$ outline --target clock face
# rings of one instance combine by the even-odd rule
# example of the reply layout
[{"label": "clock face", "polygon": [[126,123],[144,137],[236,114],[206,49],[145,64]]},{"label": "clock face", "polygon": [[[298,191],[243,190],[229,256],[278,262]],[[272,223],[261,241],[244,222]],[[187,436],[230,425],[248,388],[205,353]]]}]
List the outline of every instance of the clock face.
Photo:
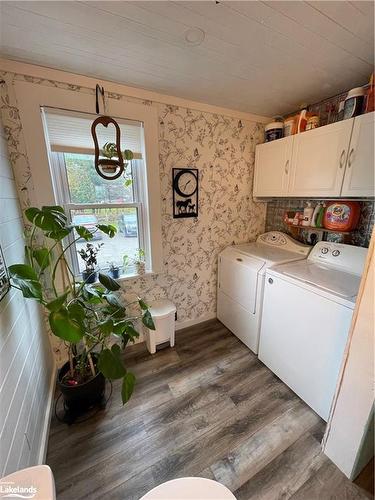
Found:
[{"label": "clock face", "polygon": [[193,171],[188,170],[184,171],[180,171],[176,176],[174,180],[174,187],[176,191],[180,196],[185,197],[190,197],[196,192],[197,188],[198,182],[196,174]]}]

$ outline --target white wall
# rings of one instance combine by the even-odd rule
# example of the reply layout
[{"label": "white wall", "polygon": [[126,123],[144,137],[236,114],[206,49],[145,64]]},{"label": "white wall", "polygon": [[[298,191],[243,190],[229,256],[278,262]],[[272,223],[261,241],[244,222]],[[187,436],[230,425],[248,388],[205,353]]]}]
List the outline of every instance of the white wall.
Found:
[{"label": "white wall", "polygon": [[350,479],[354,479],[373,455],[373,435],[369,426],[373,426],[374,382],[374,284],[375,265],[374,248],[375,238],[373,234],[370,246],[365,269],[352,322],[352,333],[347,356],[343,369],[333,408],[326,432],[324,452]]},{"label": "white wall", "polygon": [[[48,413],[53,387],[52,382],[54,375],[54,362],[48,338],[38,304],[30,300],[23,299],[21,293],[12,289],[0,303],[0,477],[19,469],[38,463],[44,459],[44,449],[49,417]],[[24,253],[23,227],[15,183],[8,156],[3,127],[0,122],[0,241],[7,265],[22,261]]]}]

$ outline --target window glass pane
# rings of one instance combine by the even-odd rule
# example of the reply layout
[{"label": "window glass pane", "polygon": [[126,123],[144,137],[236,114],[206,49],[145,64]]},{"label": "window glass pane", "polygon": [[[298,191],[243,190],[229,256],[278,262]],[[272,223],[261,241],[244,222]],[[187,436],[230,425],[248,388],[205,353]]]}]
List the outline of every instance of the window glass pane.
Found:
[{"label": "window glass pane", "polygon": [[[91,242],[96,246],[101,246],[97,255],[98,268],[105,270],[112,263],[120,267],[120,274],[132,274],[134,270],[134,264],[132,260],[135,257],[140,246],[139,237],[137,208],[126,208],[116,209],[105,208],[101,209],[93,209],[71,210],[71,219],[74,224],[82,225],[95,234]],[[114,238],[110,238],[106,234],[99,231],[95,232],[95,224],[113,224],[117,229],[117,233]],[[76,242],[76,248],[77,252],[86,247],[86,241],[82,239]],[[84,270],[85,266],[84,262],[78,254],[79,271]],[[123,270],[124,255],[129,257],[125,260],[130,261]]]},{"label": "window glass pane", "polygon": [[68,153],[64,153],[70,197],[70,202],[75,204],[86,203],[92,204],[95,203],[128,203],[134,201],[134,187],[131,162],[129,162],[125,171],[124,175],[114,180],[106,180],[99,176],[96,171],[94,165],[94,157],[90,155]]}]

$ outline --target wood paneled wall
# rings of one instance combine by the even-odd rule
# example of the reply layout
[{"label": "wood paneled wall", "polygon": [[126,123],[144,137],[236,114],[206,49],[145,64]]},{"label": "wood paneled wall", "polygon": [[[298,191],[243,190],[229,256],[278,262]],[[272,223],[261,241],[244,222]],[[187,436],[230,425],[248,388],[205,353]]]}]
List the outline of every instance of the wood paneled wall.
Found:
[{"label": "wood paneled wall", "polygon": [[[11,289],[0,303],[0,477],[17,470],[43,461],[48,430],[49,414],[55,369],[48,337],[39,305],[31,300],[25,300],[18,291]],[[3,127],[0,123],[0,241],[7,265],[22,261],[24,254],[23,226],[14,178],[8,156]]]}]

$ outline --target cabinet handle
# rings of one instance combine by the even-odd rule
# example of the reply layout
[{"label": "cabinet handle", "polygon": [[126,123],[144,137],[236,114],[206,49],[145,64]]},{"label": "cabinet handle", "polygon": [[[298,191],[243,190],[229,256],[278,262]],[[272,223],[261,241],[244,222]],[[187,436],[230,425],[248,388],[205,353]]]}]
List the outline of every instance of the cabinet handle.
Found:
[{"label": "cabinet handle", "polygon": [[268,278],[268,280],[269,284],[273,284],[273,279],[272,278]]},{"label": "cabinet handle", "polygon": [[352,148],[349,154],[348,164],[348,168],[350,168],[352,165],[354,150],[354,148]]},{"label": "cabinet handle", "polygon": [[344,165],[345,152],[345,148],[341,153],[340,158],[339,168],[342,169]]},{"label": "cabinet handle", "polygon": [[285,166],[285,174],[288,175],[289,169],[288,171],[289,164],[289,160],[287,160]]}]

